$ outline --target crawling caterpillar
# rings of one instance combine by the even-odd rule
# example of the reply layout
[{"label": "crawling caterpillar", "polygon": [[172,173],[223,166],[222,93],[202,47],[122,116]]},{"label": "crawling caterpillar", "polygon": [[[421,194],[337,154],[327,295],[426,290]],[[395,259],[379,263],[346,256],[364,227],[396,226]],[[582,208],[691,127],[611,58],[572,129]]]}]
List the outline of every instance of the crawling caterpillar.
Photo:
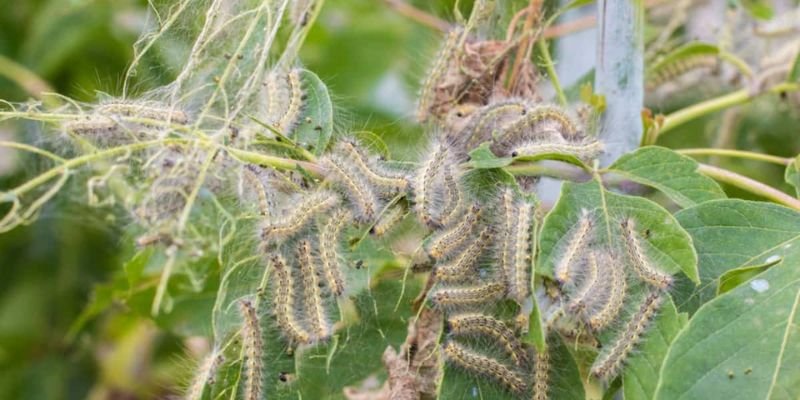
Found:
[{"label": "crawling caterpillar", "polygon": [[519,373],[494,359],[471,351],[462,346],[450,341],[445,344],[443,349],[445,356],[448,361],[465,370],[472,373],[485,376],[498,382],[513,393],[522,394],[526,389],[526,385]]},{"label": "crawling caterpillar", "polygon": [[466,313],[453,316],[447,320],[451,335],[458,336],[483,335],[488,337],[501,344],[504,349],[515,365],[521,366],[525,363],[527,358],[526,351],[522,344],[517,338],[514,332],[510,329],[501,321],[491,316],[474,313]]}]

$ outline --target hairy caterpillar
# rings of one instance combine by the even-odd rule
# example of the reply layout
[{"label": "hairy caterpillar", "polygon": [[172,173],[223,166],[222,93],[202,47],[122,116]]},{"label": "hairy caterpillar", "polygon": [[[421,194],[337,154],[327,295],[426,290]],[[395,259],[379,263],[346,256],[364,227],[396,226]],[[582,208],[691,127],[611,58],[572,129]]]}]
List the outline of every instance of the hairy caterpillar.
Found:
[{"label": "hairy caterpillar", "polygon": [[298,121],[305,97],[303,92],[299,69],[294,69],[287,71],[273,71],[268,77],[265,83],[265,89],[267,93],[266,111],[268,120],[279,132],[288,133]]},{"label": "hairy caterpillar", "polygon": [[505,188],[502,192],[499,206],[500,210],[498,214],[501,218],[499,230],[500,234],[499,249],[500,262],[504,278],[507,283],[511,281],[514,274],[513,265],[514,267],[514,252],[515,246],[512,239],[513,237],[515,205],[514,192],[512,188]]},{"label": "hairy caterpillar", "polygon": [[383,176],[371,162],[368,157],[363,154],[363,151],[354,144],[348,141],[342,141],[337,145],[336,150],[345,156],[354,165],[358,172],[376,187],[381,188],[380,192],[392,194],[406,189],[408,185],[408,181],[403,178],[399,178],[391,176]]},{"label": "hairy caterpillar", "polygon": [[533,376],[534,380],[533,385],[533,400],[547,400],[548,398],[549,387],[550,359],[548,351],[546,350],[543,352],[537,352],[535,358]]},{"label": "hairy caterpillar", "polygon": [[600,141],[589,141],[581,143],[547,143],[534,141],[522,144],[514,148],[510,154],[512,157],[523,156],[535,156],[545,154],[553,153],[569,155],[573,156],[581,160],[590,160],[597,157],[602,151],[604,147]]},{"label": "hairy caterpillar", "polygon": [[476,272],[474,267],[478,262],[481,255],[489,240],[489,229],[487,228],[481,232],[479,236],[471,241],[459,255],[457,255],[453,261],[447,264],[436,266],[436,278],[442,281],[463,281],[473,276]]},{"label": "hairy caterpillar", "polygon": [[426,78],[423,83],[419,97],[419,101],[417,109],[417,118],[418,122],[426,122],[430,116],[431,110],[436,107],[435,103],[437,95],[437,85],[439,85],[451,62],[457,53],[463,31],[456,29],[449,32],[428,73]]},{"label": "hairy caterpillar", "polygon": [[354,206],[357,213],[354,217],[361,222],[367,222],[371,221],[375,218],[378,208],[377,199],[370,186],[363,182],[360,175],[351,173],[347,167],[347,163],[337,157],[331,157],[322,161],[323,165],[333,176],[331,177],[334,181],[339,183],[346,193],[349,200]]},{"label": "hairy caterpillar", "polygon": [[515,208],[516,212],[514,224],[513,247],[513,265],[511,269],[514,272],[508,276],[509,296],[521,303],[530,293],[530,272],[531,268],[530,261],[530,234],[532,211],[532,205],[527,202],[523,201],[517,204]]},{"label": "hairy caterpillar", "polygon": [[595,298],[604,300],[598,303],[599,308],[594,306],[587,312],[588,320],[588,324],[593,330],[597,331],[602,329],[609,325],[617,316],[622,309],[627,291],[627,284],[625,270],[619,259],[613,256],[609,253],[601,253],[597,255],[598,268],[607,276],[602,285],[594,286],[605,293],[599,293],[595,290],[590,291],[589,300]]},{"label": "hairy caterpillar", "polygon": [[213,386],[215,382],[218,369],[225,361],[225,356],[215,350],[213,351],[205,357],[200,365],[196,374],[187,390],[185,398],[188,400],[201,400],[207,386]]},{"label": "hairy caterpillar", "polygon": [[244,399],[249,400],[260,400],[262,396],[263,384],[262,379],[263,345],[262,334],[257,313],[252,303],[248,300],[241,300],[239,303],[241,315],[243,319],[242,338],[243,344],[246,354],[245,368],[246,374],[244,393]]},{"label": "hairy caterpillar", "polygon": [[598,281],[599,273],[599,268],[595,253],[590,251],[586,258],[584,271],[580,286],[577,289],[576,293],[572,295],[569,303],[567,307],[573,313],[579,314],[585,311],[588,302],[592,300],[590,294],[597,290],[597,287],[603,285]]},{"label": "hairy caterpillar", "polygon": [[287,238],[294,235],[307,225],[315,215],[322,213],[338,205],[339,201],[339,197],[334,193],[322,190],[313,192],[303,198],[299,204],[286,216],[280,219],[268,221],[266,226],[262,230],[262,238],[266,241],[276,241]]},{"label": "hairy caterpillar", "polygon": [[442,211],[441,224],[444,226],[450,226],[461,214],[463,206],[463,198],[461,189],[454,176],[451,168],[444,168],[444,184],[446,191],[446,202]]},{"label": "hairy caterpillar", "polygon": [[578,259],[578,252],[585,248],[591,238],[593,222],[588,211],[584,210],[579,218],[577,226],[570,235],[566,245],[561,256],[557,262],[554,271],[555,279],[563,285],[571,284],[574,278],[572,269],[573,265]]},{"label": "hairy caterpillar", "polygon": [[149,105],[137,103],[119,102],[106,102],[97,107],[96,111],[104,115],[115,115],[127,117],[133,117],[167,122],[182,125],[189,124],[189,118],[184,111],[175,109],[167,105]]},{"label": "hairy caterpillar", "polygon": [[324,273],[329,287],[332,293],[336,296],[340,296],[344,291],[344,279],[342,275],[339,259],[340,255],[338,249],[340,241],[340,235],[343,228],[352,218],[351,213],[345,209],[339,209],[324,223],[320,230],[320,257]]},{"label": "hairy caterpillar", "polygon": [[404,207],[397,205],[392,207],[383,215],[379,219],[376,224],[372,227],[370,232],[376,236],[380,237],[384,235],[401,221],[406,216],[406,211]]},{"label": "hairy caterpillar", "polygon": [[244,179],[251,190],[255,191],[258,201],[258,208],[261,216],[268,217],[270,214],[269,202],[265,186],[259,175],[259,171],[253,165],[247,165],[242,171]]},{"label": "hairy caterpillar", "polygon": [[488,303],[503,297],[505,294],[505,285],[500,282],[490,282],[485,284],[477,286],[453,287],[439,288],[431,292],[430,297],[433,302],[439,306],[446,307],[473,306]]},{"label": "hairy caterpillar", "polygon": [[414,200],[416,213],[424,224],[432,227],[438,225],[438,221],[434,217],[435,209],[434,211],[436,185],[439,174],[448,157],[448,152],[446,147],[440,143],[436,143],[429,155],[422,164],[417,173],[415,178],[414,189],[415,198]]},{"label": "hairy caterpillar", "polygon": [[121,128],[118,123],[109,118],[94,116],[86,119],[71,121],[64,124],[64,129],[68,132],[87,138],[95,145],[104,146],[113,144],[120,139]]},{"label": "hairy caterpillar", "polygon": [[285,335],[292,341],[299,344],[305,344],[310,342],[310,334],[301,326],[295,313],[294,303],[295,295],[294,293],[295,283],[290,270],[287,267],[285,260],[278,254],[271,255],[271,262],[277,277],[275,288],[276,296],[275,294],[274,306],[277,322]]},{"label": "hairy caterpillar", "polygon": [[720,62],[717,55],[699,54],[693,56],[684,58],[674,62],[666,63],[657,63],[647,74],[645,78],[645,85],[647,90],[652,90],[691,71],[707,68],[716,68]]},{"label": "hairy caterpillar", "polygon": [[492,139],[492,132],[496,130],[501,130],[504,126],[525,115],[527,111],[527,105],[521,100],[511,100],[507,101],[486,105],[473,114],[465,128],[459,133],[467,142],[465,150],[469,151],[477,147],[480,143],[488,141]]},{"label": "hairy caterpillar", "polygon": [[434,258],[438,260],[448,256],[457,250],[470,236],[470,234],[479,221],[481,210],[477,205],[473,205],[467,215],[459,224],[435,237],[429,248],[429,254]]},{"label": "hairy caterpillar", "polygon": [[538,105],[529,110],[521,117],[504,128],[493,149],[498,153],[505,155],[512,148],[519,143],[529,141],[539,143],[563,143],[568,139],[576,138],[579,134],[579,128],[565,112],[556,106],[546,105]]},{"label": "hairy caterpillar", "polygon": [[623,236],[627,253],[633,264],[634,270],[639,278],[648,284],[664,290],[670,287],[673,282],[673,278],[669,275],[660,271],[651,265],[639,241],[638,234],[636,230],[634,219],[629,218],[621,222]]},{"label": "hairy caterpillar", "polygon": [[516,366],[522,366],[526,359],[526,351],[522,344],[517,338],[513,330],[509,329],[506,324],[492,316],[474,313],[467,313],[453,316],[447,320],[448,326],[452,335],[457,336],[481,335],[489,337],[501,345]]},{"label": "hairy caterpillar", "polygon": [[659,308],[663,299],[661,292],[653,290],[648,294],[638,309],[627,323],[610,348],[602,353],[595,362],[591,369],[592,374],[599,378],[607,380],[615,377],[630,353],[640,341],[651,320]]},{"label": "hairy caterpillar", "polygon": [[311,245],[307,240],[301,240],[298,245],[298,260],[302,277],[303,289],[303,303],[308,322],[317,340],[325,340],[330,334],[330,329],[325,312],[323,301],[323,295],[320,289],[320,284],[314,262]]},{"label": "hairy caterpillar", "polygon": [[472,373],[485,376],[498,382],[512,392],[517,394],[522,393],[526,390],[526,385],[519,373],[494,359],[474,352],[449,340],[444,346],[443,350],[447,360],[448,361],[465,370]]}]

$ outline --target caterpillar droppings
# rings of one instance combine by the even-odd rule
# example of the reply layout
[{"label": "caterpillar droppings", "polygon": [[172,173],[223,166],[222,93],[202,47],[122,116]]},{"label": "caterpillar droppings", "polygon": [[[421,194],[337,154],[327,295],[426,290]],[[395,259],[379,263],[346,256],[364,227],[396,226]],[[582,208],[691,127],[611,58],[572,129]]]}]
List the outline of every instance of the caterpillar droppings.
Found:
[{"label": "caterpillar droppings", "polygon": [[526,385],[519,373],[505,365],[492,358],[479,354],[453,342],[451,340],[445,344],[443,349],[446,359],[453,364],[471,373],[484,376],[494,380],[502,385],[510,391],[517,394],[523,393],[526,389]]},{"label": "caterpillar droppings", "polygon": [[513,330],[507,327],[505,323],[491,316],[474,313],[467,313],[463,314],[459,314],[449,318],[447,322],[452,336],[463,336],[480,335],[488,337],[501,344],[504,350],[515,365],[522,366],[527,360],[526,351],[522,344],[516,336]]},{"label": "caterpillar droppings", "polygon": [[303,289],[303,303],[308,322],[317,341],[324,340],[330,336],[330,327],[326,316],[318,274],[315,265],[315,259],[312,253],[311,243],[306,240],[301,240],[298,245],[298,260],[302,277]]},{"label": "caterpillar droppings", "polygon": [[608,350],[603,352],[594,363],[591,369],[591,373],[598,378],[609,381],[618,374],[623,364],[629,355],[638,344],[649,325],[653,317],[658,310],[663,299],[661,291],[653,290],[647,296]]},{"label": "caterpillar droppings", "polygon": [[669,289],[673,282],[673,277],[652,266],[643,249],[639,239],[634,220],[629,218],[621,222],[622,231],[626,249],[629,257],[633,264],[634,270],[639,278],[648,284],[663,290]]},{"label": "caterpillar droppings", "polygon": [[242,336],[243,347],[246,353],[245,368],[245,376],[244,399],[249,400],[260,400],[262,397],[263,385],[262,361],[263,355],[263,346],[262,333],[258,316],[253,304],[250,300],[241,300],[239,303],[241,315],[243,319]]}]

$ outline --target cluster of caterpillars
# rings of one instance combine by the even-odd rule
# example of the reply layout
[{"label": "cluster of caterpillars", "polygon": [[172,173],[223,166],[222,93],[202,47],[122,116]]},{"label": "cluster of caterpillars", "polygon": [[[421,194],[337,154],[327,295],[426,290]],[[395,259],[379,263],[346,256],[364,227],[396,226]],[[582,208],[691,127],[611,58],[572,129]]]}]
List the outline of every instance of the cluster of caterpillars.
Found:
[{"label": "cluster of caterpillars", "polygon": [[[510,392],[519,395],[534,392],[538,399],[547,399],[549,366],[546,355],[537,355],[533,349],[521,343],[516,332],[500,319],[485,312],[504,299],[510,299],[522,305],[529,301],[531,280],[531,245],[534,204],[514,188],[502,186],[495,201],[479,203],[466,188],[467,180],[459,164],[461,160],[451,147],[436,141],[415,173],[412,183],[415,212],[421,222],[431,229],[432,233],[425,242],[424,250],[433,264],[431,276],[432,286],[427,295],[431,304],[445,311],[448,337],[442,348],[446,361],[467,372],[482,376],[499,383]],[[487,341],[492,345],[480,350],[469,344],[476,339]]]},{"label": "cluster of caterpillars", "polygon": [[397,220],[397,209],[402,210],[398,204],[388,208],[391,199],[407,189],[408,183],[403,171],[392,169],[376,157],[372,156],[353,139],[345,138],[337,142],[319,162],[325,171],[325,179],[304,190],[301,185],[294,186],[293,191],[281,196],[273,175],[252,166],[244,169],[243,174],[248,190],[257,201],[262,222],[258,235],[265,261],[273,271],[271,284],[274,318],[290,345],[304,345],[326,341],[334,332],[334,312],[336,299],[346,294],[347,284],[345,269],[354,268],[347,253],[346,230],[353,226],[372,226],[384,232],[390,228],[387,219]]},{"label": "cluster of caterpillars", "polygon": [[613,240],[600,241],[598,231],[598,220],[591,211],[583,210],[576,223],[564,237],[558,251],[554,266],[554,277],[564,294],[561,309],[562,317],[575,321],[577,325],[597,336],[607,331],[613,333],[610,344],[603,348],[591,368],[591,373],[600,379],[610,380],[619,374],[625,362],[642,338],[673,282],[672,276],[656,267],[648,254],[647,231],[640,231],[633,217],[625,217],[609,222],[611,231],[616,233]]}]

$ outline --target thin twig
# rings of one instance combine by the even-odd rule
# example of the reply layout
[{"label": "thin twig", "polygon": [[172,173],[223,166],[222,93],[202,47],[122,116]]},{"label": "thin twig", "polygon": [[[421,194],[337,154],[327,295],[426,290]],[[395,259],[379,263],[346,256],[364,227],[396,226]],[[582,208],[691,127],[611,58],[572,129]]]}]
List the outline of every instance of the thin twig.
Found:
[{"label": "thin twig", "polygon": [[438,31],[445,32],[450,31],[451,25],[445,21],[437,17],[419,9],[409,4],[402,0],[384,0],[385,3],[400,14],[409,18],[421,24]]},{"label": "thin twig", "polygon": [[[510,78],[508,83],[508,87],[511,88],[515,87],[518,76],[527,54],[530,54],[530,48],[533,42],[530,42],[531,38],[525,35],[520,43],[515,58]],[[533,29],[534,19],[540,15],[542,3],[541,0],[530,0],[525,22],[523,26],[523,33],[527,33]]]},{"label": "thin twig", "polygon": [[779,190],[752,179],[724,169],[705,164],[700,164],[697,171],[717,181],[722,182],[760,196],[782,205],[792,208],[796,210],[800,210],[800,200],[789,195]]},{"label": "thin twig", "polygon": [[786,166],[792,162],[793,159],[747,151],[729,149],[707,148],[694,148],[692,149],[680,149],[675,151],[681,154],[691,156],[720,156],[740,158],[766,162]]}]

